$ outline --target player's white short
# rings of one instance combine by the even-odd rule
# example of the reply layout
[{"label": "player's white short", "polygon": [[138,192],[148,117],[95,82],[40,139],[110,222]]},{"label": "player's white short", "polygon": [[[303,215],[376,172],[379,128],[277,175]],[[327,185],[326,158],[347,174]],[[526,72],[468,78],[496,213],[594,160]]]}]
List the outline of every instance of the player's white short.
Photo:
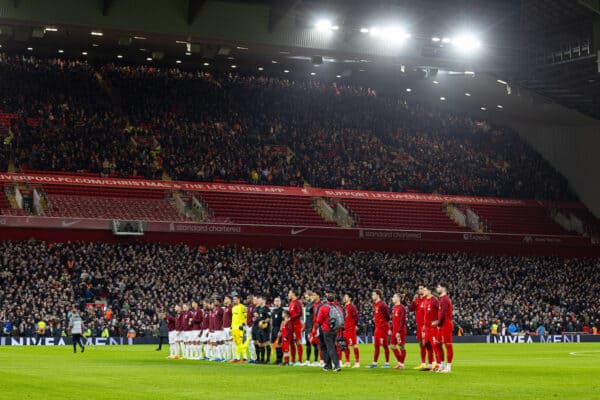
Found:
[{"label": "player's white short", "polygon": [[175,341],[177,342],[185,340],[183,338],[183,336],[184,332],[180,331],[176,331],[175,334]]},{"label": "player's white short", "polygon": [[245,330],[246,336],[250,341],[253,340],[252,335],[252,327],[246,326],[245,325]]},{"label": "player's white short", "polygon": [[168,335],[169,344],[174,344],[176,340],[176,336],[177,332],[175,331],[170,331],[169,330]]},{"label": "player's white short", "polygon": [[195,342],[200,340],[200,337],[199,337],[202,331],[200,330],[194,330],[190,332],[190,337],[189,341]]},{"label": "player's white short", "polygon": [[218,333],[217,331],[213,331],[209,333],[209,342],[213,343],[219,341],[218,338]]},{"label": "player's white short", "polygon": [[224,330],[220,330],[215,332],[216,333],[217,341],[221,342],[225,341],[225,334]]},{"label": "player's white short", "polygon": [[200,341],[201,343],[205,343],[208,342],[209,336],[209,330],[203,330],[200,337]]},{"label": "player's white short", "polygon": [[231,329],[232,328],[225,328],[223,329],[224,337],[224,341],[230,341],[232,340]]}]

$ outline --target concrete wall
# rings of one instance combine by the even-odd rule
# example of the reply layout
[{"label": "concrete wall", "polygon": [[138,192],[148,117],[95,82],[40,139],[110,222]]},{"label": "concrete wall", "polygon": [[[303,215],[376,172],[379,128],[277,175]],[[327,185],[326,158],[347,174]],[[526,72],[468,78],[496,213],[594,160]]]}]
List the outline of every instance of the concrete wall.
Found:
[{"label": "concrete wall", "polygon": [[538,125],[516,122],[509,123],[518,130],[520,134],[558,170],[568,179],[573,189],[583,202],[600,219],[600,125],[577,126],[569,125]]}]

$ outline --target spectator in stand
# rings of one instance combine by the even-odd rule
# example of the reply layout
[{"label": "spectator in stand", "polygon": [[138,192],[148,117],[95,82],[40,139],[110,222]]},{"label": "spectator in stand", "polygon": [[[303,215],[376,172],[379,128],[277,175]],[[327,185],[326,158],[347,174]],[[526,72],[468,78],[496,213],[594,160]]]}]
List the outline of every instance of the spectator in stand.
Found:
[{"label": "spectator in stand", "polygon": [[[381,94],[371,88],[312,80],[293,81],[283,78],[162,69],[146,66],[119,66],[111,64],[94,67],[84,62],[58,59],[39,59],[29,56],[9,56],[0,53],[0,111],[18,114],[11,126],[15,163],[21,170],[80,171],[104,175],[161,179],[166,172],[172,179],[202,181],[241,181],[250,183],[301,186],[306,182],[319,187],[389,191],[416,191],[434,193],[550,199],[574,199],[566,180],[510,128],[414,103],[402,96]],[[0,156],[0,169],[9,162]]]},{"label": "spectator in stand", "polygon": [[[13,325],[15,336],[35,336],[37,319],[44,314],[46,323],[59,333],[67,323],[67,316],[72,304],[76,304],[87,327],[99,333],[108,323],[112,337],[125,337],[130,329],[134,329],[137,336],[149,335],[159,327],[161,304],[176,304],[193,299],[205,299],[235,291],[239,293],[264,293],[269,300],[286,294],[292,286],[302,292],[310,288],[331,287],[332,291],[351,294],[359,313],[359,335],[364,337],[373,335],[370,286],[385,289],[384,298],[390,298],[393,292],[412,294],[419,283],[444,281],[453,287],[454,317],[456,326],[461,326],[465,334],[489,334],[490,321],[497,320],[502,335],[507,325],[514,324],[516,331],[535,332],[539,326],[544,325],[548,334],[561,333],[571,320],[594,321],[596,329],[600,324],[600,306],[594,295],[600,292],[600,279],[596,259],[566,259],[551,257],[482,256],[459,254],[391,254],[375,252],[360,252],[345,254],[319,250],[258,250],[246,248],[222,247],[204,249],[144,243],[115,244],[95,243],[49,243],[30,241],[26,242],[0,242],[0,259],[4,268],[0,273],[0,305]],[[103,301],[114,313],[109,323],[102,308],[85,308],[85,291],[93,293],[93,301]],[[408,335],[414,335],[415,322],[412,313],[407,321]],[[73,271],[66,280],[62,278],[67,270]]]}]

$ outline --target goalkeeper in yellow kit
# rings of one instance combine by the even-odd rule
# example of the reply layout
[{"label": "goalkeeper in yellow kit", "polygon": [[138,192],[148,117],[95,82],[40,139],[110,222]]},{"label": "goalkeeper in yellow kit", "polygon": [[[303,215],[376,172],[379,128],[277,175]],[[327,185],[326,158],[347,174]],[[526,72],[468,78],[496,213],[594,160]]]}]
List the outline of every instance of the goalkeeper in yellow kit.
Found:
[{"label": "goalkeeper in yellow kit", "polygon": [[245,306],[241,302],[239,294],[233,294],[233,300],[232,315],[231,330],[232,338],[235,344],[236,350],[236,354],[232,362],[240,362],[244,363],[248,361],[246,357],[250,341],[250,337],[245,337],[245,329],[244,329],[247,319],[247,311]]}]

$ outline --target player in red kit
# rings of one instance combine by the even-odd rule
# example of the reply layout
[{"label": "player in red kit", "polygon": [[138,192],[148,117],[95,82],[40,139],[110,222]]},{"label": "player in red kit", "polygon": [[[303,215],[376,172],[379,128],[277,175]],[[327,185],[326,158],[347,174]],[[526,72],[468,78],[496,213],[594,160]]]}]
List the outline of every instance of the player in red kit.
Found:
[{"label": "player in red kit", "polygon": [[[292,362],[294,366],[301,366],[303,359],[302,334],[302,323],[303,307],[302,303],[298,298],[296,293],[293,289],[288,292],[290,321],[291,319],[293,330],[293,342],[290,348]],[[296,354],[298,358],[296,362]]]},{"label": "player in red kit", "polygon": [[414,369],[421,370],[426,369],[426,349],[423,341],[424,327],[424,304],[423,287],[424,286],[420,285],[417,291],[408,310],[415,313],[416,327],[416,338],[418,342],[420,347],[421,365],[414,368]]},{"label": "player in red kit", "polygon": [[356,306],[353,304],[351,296],[348,294],[344,294],[343,301],[345,310],[344,331],[344,337],[346,341],[345,357],[346,367],[350,367],[350,348],[353,349],[355,361],[353,368],[360,368],[359,354],[359,350],[357,342],[357,328],[359,321],[359,314]]},{"label": "player in red kit", "polygon": [[[453,359],[453,346],[452,342],[453,328],[453,314],[452,303],[447,293],[447,286],[443,284],[439,284],[436,289],[439,296],[439,309],[437,323],[439,329],[438,336],[438,347],[442,363],[441,369],[438,372],[445,373],[450,373]],[[444,364],[443,355],[443,350],[442,346],[444,346],[446,350],[446,361]]]},{"label": "player in red kit", "polygon": [[175,305],[175,309],[177,313],[175,322],[176,338],[175,336],[176,349],[174,359],[181,359],[183,352],[183,345],[184,325],[184,321],[185,315],[179,305]]},{"label": "player in red kit", "polygon": [[406,356],[406,352],[405,348],[407,328],[406,327],[406,308],[401,302],[401,297],[397,292],[392,299],[393,306],[392,313],[392,328],[390,333],[391,337],[390,346],[398,362],[396,369],[404,369],[404,363]]},{"label": "player in red kit", "polygon": [[224,297],[223,306],[224,311],[223,318],[223,333],[225,349],[225,359],[230,360],[235,358],[235,345],[233,342],[231,331],[232,313],[232,300],[231,296],[227,295]]},{"label": "player in red kit", "polygon": [[[437,299],[428,287],[424,287],[423,292],[425,296],[424,305],[425,312],[424,315],[424,327],[425,325],[423,340],[427,351],[428,361],[427,370],[437,371],[439,369],[440,359],[438,349],[438,331],[437,322],[439,310],[439,304]],[[436,365],[430,365],[434,355],[436,360]]]},{"label": "player in red kit", "polygon": [[281,344],[281,348],[283,355],[283,366],[289,365],[290,359],[290,345],[293,339],[293,329],[289,314],[289,312],[284,310],[282,313],[282,318],[283,318],[281,326],[278,337],[279,343]]},{"label": "player in red kit", "polygon": [[372,299],[374,303],[374,324],[375,328],[374,337],[374,347],[375,347],[373,363],[366,368],[376,368],[380,351],[380,347],[384,347],[385,359],[385,363],[381,368],[389,368],[389,358],[390,356],[388,342],[388,337],[390,313],[387,304],[382,300],[383,294],[382,290],[376,288],[372,293]]}]

